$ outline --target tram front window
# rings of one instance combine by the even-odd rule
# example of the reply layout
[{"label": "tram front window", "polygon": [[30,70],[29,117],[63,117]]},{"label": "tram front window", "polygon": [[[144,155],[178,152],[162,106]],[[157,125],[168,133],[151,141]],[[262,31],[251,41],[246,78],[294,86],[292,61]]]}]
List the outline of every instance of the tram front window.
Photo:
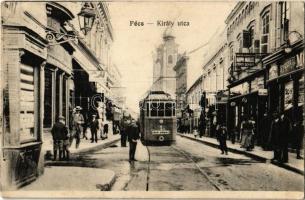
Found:
[{"label": "tram front window", "polygon": [[164,103],[159,103],[158,106],[158,116],[160,117],[164,117]]},{"label": "tram front window", "polygon": [[172,116],[172,110],[173,108],[172,103],[166,103],[165,106],[165,116],[169,117]]},{"label": "tram front window", "polygon": [[151,116],[153,117],[157,117],[158,116],[158,112],[156,111],[158,111],[158,107],[157,103],[151,103],[151,110],[150,108],[151,112]]}]

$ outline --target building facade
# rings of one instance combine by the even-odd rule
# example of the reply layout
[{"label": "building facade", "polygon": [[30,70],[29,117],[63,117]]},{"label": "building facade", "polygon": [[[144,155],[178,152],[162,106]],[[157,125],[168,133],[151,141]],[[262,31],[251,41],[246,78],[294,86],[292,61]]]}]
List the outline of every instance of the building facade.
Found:
[{"label": "building facade", "polygon": [[171,29],[166,29],[163,34],[163,42],[156,50],[156,56],[154,57],[153,66],[153,83],[152,90],[156,90],[163,91],[170,94],[172,98],[176,98],[176,73],[174,69],[178,56],[178,46],[175,42],[175,38],[173,34]]},{"label": "building facade", "polygon": [[204,108],[205,106],[204,116],[205,122],[204,122],[206,130],[204,132],[208,135],[213,137],[215,136],[214,129],[216,124],[221,124],[226,122],[226,99],[228,94],[227,90],[228,82],[228,51],[226,37],[226,29],[222,28],[216,31],[214,35],[209,41],[209,51],[204,58],[202,70],[203,74],[203,90],[205,99],[201,101],[206,102]]},{"label": "building facade", "polygon": [[[102,2],[31,2],[6,2],[2,4],[2,27],[3,55],[2,65],[3,77],[1,85],[3,106],[1,113],[2,124],[1,135],[1,144],[3,148],[3,157],[1,161],[2,184],[3,188],[19,187],[33,180],[43,172],[44,160],[44,154],[43,150],[44,138],[50,138],[50,129],[60,115],[65,117],[67,126],[71,126],[72,111],[77,106],[81,106],[86,123],[91,119],[91,114],[101,114],[100,120],[104,120],[104,115],[106,107],[106,98],[110,99],[109,88],[107,89],[107,76],[110,60],[110,47],[113,40],[113,32],[106,3]],[[84,21],[84,16],[91,16]],[[117,77],[114,82],[118,81],[121,77]]]},{"label": "building facade", "polygon": [[[228,124],[229,130],[235,129],[239,129],[241,121],[247,118],[252,118],[256,123],[255,130],[258,145],[265,142],[267,135],[258,135],[264,131],[260,125],[265,113],[272,119],[272,113],[285,111],[289,116],[292,121],[292,113],[297,113],[301,116],[300,111],[302,102],[297,103],[304,92],[300,92],[299,83],[303,81],[302,75],[302,55],[301,51],[304,34],[304,18],[303,3],[299,2],[253,2],[238,2],[226,20],[227,28],[227,36],[229,51],[229,61],[230,71],[229,86],[230,93],[228,105],[228,116],[232,119]],[[290,50],[285,53],[288,46]],[[303,121],[300,116],[298,121]]]},{"label": "building facade", "polygon": [[187,108],[185,111],[185,120],[187,120],[188,121],[184,123],[189,126],[190,133],[191,131],[192,133],[194,129],[198,130],[200,123],[201,108],[200,103],[203,90],[202,85],[203,77],[200,75],[195,82],[191,86],[186,93],[187,103]]},{"label": "building facade", "polygon": [[189,58],[184,54],[181,55],[179,54],[177,62],[174,68],[174,69],[176,72],[176,114],[177,118],[178,128],[181,127],[182,121],[182,113],[185,108],[186,108],[187,102],[186,96],[187,88],[187,62]]}]

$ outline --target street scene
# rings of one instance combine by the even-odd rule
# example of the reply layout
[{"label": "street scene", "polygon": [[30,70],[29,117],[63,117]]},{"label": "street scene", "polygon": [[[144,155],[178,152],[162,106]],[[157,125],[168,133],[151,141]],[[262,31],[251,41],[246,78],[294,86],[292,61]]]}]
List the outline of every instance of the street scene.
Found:
[{"label": "street scene", "polygon": [[61,1],[27,2],[5,1],[1,3],[2,51],[0,108],[1,168],[1,190],[4,197],[50,197],[70,197],[97,198],[177,198],[173,192],[186,191],[180,198],[211,198],[211,192],[216,192],[214,198],[247,198],[302,199],[304,195],[304,101],[305,95],[304,80],[304,43],[305,3],[300,1],[236,1],[220,2],[198,1],[194,2],[174,1],[141,2],[125,1]]}]

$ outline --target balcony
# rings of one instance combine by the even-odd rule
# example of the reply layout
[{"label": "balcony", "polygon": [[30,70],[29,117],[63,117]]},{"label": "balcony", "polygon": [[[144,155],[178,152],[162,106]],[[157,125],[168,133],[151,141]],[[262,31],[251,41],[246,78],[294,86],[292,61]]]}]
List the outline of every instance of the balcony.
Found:
[{"label": "balcony", "polygon": [[266,53],[236,53],[233,61],[229,69],[230,78],[227,80],[231,83],[241,78],[241,74],[248,75],[249,75],[257,71],[258,70],[262,69],[262,66],[259,66],[258,64],[262,59],[268,55],[270,54]]}]

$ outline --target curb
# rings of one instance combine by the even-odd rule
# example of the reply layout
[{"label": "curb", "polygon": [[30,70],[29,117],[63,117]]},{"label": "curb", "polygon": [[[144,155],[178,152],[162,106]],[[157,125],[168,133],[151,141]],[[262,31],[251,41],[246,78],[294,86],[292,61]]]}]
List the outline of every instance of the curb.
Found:
[{"label": "curb", "polygon": [[[93,152],[95,151],[106,148],[119,141],[120,141],[120,138],[119,138],[112,140],[102,144],[97,145],[93,147],[90,147],[82,149],[72,152],[70,152],[70,157],[71,155],[80,154]],[[66,161],[59,161],[45,160],[44,165],[47,165],[51,163],[62,163]]]},{"label": "curb", "polygon": [[[276,161],[271,161],[273,160],[257,155],[253,154],[253,153],[242,150],[239,150],[234,148],[228,147],[228,151],[239,154],[245,155],[259,161],[268,162],[279,167],[286,169],[299,174],[302,175],[304,175],[304,171],[287,164],[283,163],[280,163]],[[217,144],[206,141],[199,140],[195,138],[191,137],[181,134],[176,134],[182,137],[187,138],[194,141],[202,143],[211,147],[218,148],[219,148],[219,145]]]},{"label": "curb", "polygon": [[98,184],[97,183],[96,188],[101,190],[102,191],[110,191],[112,187],[116,180],[116,176],[114,175],[110,181],[111,182],[101,185],[102,184]]},{"label": "curb", "polygon": [[105,143],[97,145],[93,147],[86,148],[78,150],[70,154],[88,153],[91,152],[105,148],[106,148],[119,141],[120,141],[120,138],[116,138],[118,139],[115,139],[111,141],[109,141]]}]

